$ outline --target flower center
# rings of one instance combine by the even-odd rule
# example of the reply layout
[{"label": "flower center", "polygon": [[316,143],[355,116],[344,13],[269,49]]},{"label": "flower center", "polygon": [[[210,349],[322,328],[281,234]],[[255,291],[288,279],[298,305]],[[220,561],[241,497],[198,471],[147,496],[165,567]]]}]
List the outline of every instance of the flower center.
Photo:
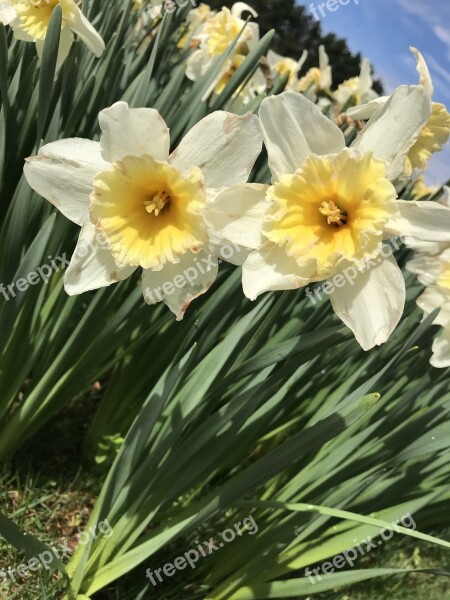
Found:
[{"label": "flower center", "polygon": [[268,240],[284,248],[288,256],[294,257],[305,274],[313,281],[325,279],[335,274],[343,262],[359,264],[378,255],[382,246],[384,226],[388,220],[398,213],[395,188],[386,177],[386,163],[373,157],[371,153],[361,154],[349,149],[344,149],[338,155],[320,156],[311,156],[296,173],[282,176],[268,191],[268,199],[271,203],[262,232]]},{"label": "flower center", "polygon": [[329,225],[336,225],[337,227],[341,227],[347,223],[347,214],[340,209],[335,203],[335,202],[331,200],[329,201],[325,201],[321,203],[319,210],[322,215],[325,216]]},{"label": "flower center", "polygon": [[166,263],[178,263],[180,255],[188,251],[196,252],[209,241],[202,214],[206,199],[203,176],[199,168],[195,168],[189,173],[183,175],[168,163],[157,161],[147,155],[139,157],[126,157],[112,166],[112,170],[97,174],[91,199],[90,213],[92,222],[105,233],[110,249],[118,265],[140,266],[146,269],[160,270]]},{"label": "flower center", "polygon": [[154,213],[155,216],[157,216],[162,212],[165,207],[170,205],[171,199],[169,194],[166,190],[162,190],[150,199],[144,201],[144,205],[146,208],[146,210],[149,214]]}]

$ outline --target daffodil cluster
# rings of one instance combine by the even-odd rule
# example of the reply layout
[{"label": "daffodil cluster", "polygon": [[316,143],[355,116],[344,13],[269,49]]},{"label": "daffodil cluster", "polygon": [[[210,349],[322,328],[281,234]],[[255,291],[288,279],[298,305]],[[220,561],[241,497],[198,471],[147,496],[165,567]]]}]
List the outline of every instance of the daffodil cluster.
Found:
[{"label": "daffodil cluster", "polygon": [[[409,238],[417,243],[450,246],[450,207],[435,202],[399,200],[397,190],[410,160],[433,116],[432,85],[423,57],[415,50],[421,77],[418,85],[400,86],[391,97],[368,105],[372,114],[349,148],[342,131],[315,103],[296,90],[263,99],[258,116],[217,111],[198,122],[171,153],[169,129],[157,110],[146,108],[133,109],[121,101],[100,112],[101,141],[69,139],[48,144],[26,162],[25,175],[31,187],[55,205],[65,216],[81,227],[78,243],[64,279],[67,293],[77,294],[113,284],[141,269],[143,294],[149,304],[163,300],[180,320],[193,299],[209,290],[217,275],[220,258],[241,266],[243,292],[251,301],[264,292],[301,288],[320,282],[335,281],[330,300],[335,313],[352,331],[364,350],[386,342],[401,318],[405,300],[405,281],[393,255],[384,251],[385,240]],[[191,59],[191,68],[225,47],[247,25],[239,20],[236,10],[215,13],[224,37],[214,35],[206,20],[194,35],[201,42]],[[264,143],[272,176],[271,185],[246,182]],[[433,285],[439,286],[441,300],[448,277],[448,254],[444,253]],[[360,273],[352,286],[335,283],[350,266]],[[274,69],[282,69],[276,56],[270,55]],[[293,73],[299,64],[285,64],[288,73]],[[322,73],[328,73],[328,62],[322,57]],[[223,247],[234,249],[224,256]],[[329,86],[326,76],[320,85]],[[433,287],[434,305],[438,296]]]},{"label": "daffodil cluster", "polygon": [[[402,199],[406,184],[415,186],[415,198],[424,198],[426,188],[422,177],[430,159],[450,138],[450,116],[443,105],[432,101],[434,89],[424,58],[413,48],[419,74],[419,84],[401,86],[389,97],[378,97],[374,91],[369,61],[363,60],[360,74],[333,89],[332,69],[324,46],[319,47],[319,64],[302,73],[308,54],[305,49],[299,58],[284,57],[270,50],[262,63],[235,92],[228,111],[214,111],[191,128],[176,148],[172,150],[169,129],[157,109],[131,108],[122,100],[99,112],[100,141],[75,138],[48,143],[25,162],[24,174],[30,186],[82,229],[65,278],[65,290],[72,296],[114,284],[139,272],[146,303],[165,302],[178,319],[182,319],[190,303],[213,285],[222,259],[242,268],[242,292],[252,301],[264,292],[294,289],[317,285],[328,286],[333,311],[350,328],[365,351],[388,340],[403,314],[406,284],[392,252],[385,252],[386,240],[407,241],[417,254],[407,265],[428,288],[418,301],[425,312],[441,307],[437,321],[445,330],[433,346],[433,365],[450,365],[450,203]],[[187,78],[195,82],[225,57],[204,99],[219,95],[260,39],[256,12],[246,3],[241,2],[215,12],[205,3],[189,11],[178,42]],[[41,55],[52,12],[58,4],[63,11],[58,66],[65,59],[76,34],[98,57],[104,50],[104,43],[74,0],[0,0],[0,21],[11,26],[17,39],[34,42]],[[264,145],[271,174],[271,183],[247,182]],[[274,78],[284,78],[286,89],[280,95],[270,95]],[[256,100],[259,113],[238,115],[250,100]],[[344,274],[350,268],[359,276],[348,286]],[[145,9],[149,2],[139,2],[133,8]],[[346,138],[347,126],[353,133]]]}]

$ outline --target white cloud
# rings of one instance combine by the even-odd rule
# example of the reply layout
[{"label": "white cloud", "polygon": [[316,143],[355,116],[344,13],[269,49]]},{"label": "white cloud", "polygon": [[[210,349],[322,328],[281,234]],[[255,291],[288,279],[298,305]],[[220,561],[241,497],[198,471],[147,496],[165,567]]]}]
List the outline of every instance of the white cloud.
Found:
[{"label": "white cloud", "polygon": [[446,29],[440,25],[433,25],[433,30],[436,36],[446,45],[450,46],[450,32]]},{"label": "white cloud", "polygon": [[450,4],[439,2],[439,11],[436,11],[436,4],[435,0],[396,0],[397,4],[406,12],[414,16],[431,25],[439,25],[443,22],[446,22],[450,16]]},{"label": "white cloud", "polygon": [[450,20],[450,3],[446,3],[440,2],[439,7],[436,11],[435,0],[395,0],[400,7],[408,14],[418,19],[430,27],[437,39],[441,41],[446,47],[446,59],[450,62],[450,33],[447,28],[443,27],[442,24]]}]

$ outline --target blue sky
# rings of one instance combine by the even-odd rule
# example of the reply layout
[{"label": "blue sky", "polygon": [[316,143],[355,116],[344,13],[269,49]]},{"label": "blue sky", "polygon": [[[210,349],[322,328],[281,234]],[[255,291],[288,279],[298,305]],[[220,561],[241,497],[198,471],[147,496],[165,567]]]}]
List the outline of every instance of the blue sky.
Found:
[{"label": "blue sky", "polygon": [[[382,79],[387,93],[391,93],[398,85],[416,83],[418,79],[413,55],[409,51],[409,46],[416,46],[426,58],[435,87],[434,101],[445,103],[450,112],[450,0],[349,0],[348,6],[339,6],[335,12],[326,11],[326,16],[320,20],[325,33],[333,32],[347,39],[351,50],[360,52],[372,62],[376,75]],[[430,183],[443,182],[450,178],[450,149],[448,144],[443,151],[435,156],[430,164],[427,178]],[[313,0],[312,4],[319,6],[325,0]],[[310,3],[305,0],[300,3],[308,7]]]}]

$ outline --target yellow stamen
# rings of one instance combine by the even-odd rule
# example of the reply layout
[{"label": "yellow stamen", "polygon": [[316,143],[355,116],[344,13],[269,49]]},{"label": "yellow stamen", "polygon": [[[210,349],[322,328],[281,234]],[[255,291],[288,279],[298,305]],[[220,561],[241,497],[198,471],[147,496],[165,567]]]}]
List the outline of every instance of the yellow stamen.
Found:
[{"label": "yellow stamen", "polygon": [[343,225],[347,222],[347,214],[340,209],[333,201],[323,201],[319,209],[320,213],[327,218],[327,223],[330,225],[336,225],[339,227]]},{"label": "yellow stamen", "polygon": [[167,191],[163,190],[154,195],[152,199],[144,201],[144,206],[146,207],[146,211],[150,214],[154,211],[155,216],[158,216],[163,209],[170,204],[171,199]]}]

